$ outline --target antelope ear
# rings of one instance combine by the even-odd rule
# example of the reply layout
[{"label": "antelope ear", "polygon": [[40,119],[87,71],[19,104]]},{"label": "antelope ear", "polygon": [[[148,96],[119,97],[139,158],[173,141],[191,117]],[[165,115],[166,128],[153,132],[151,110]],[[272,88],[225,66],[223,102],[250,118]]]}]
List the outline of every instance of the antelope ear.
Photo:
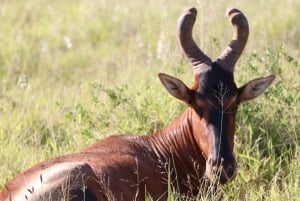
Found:
[{"label": "antelope ear", "polygon": [[272,74],[271,76],[259,78],[253,80],[249,82],[243,86],[239,89],[239,98],[240,102],[242,102],[250,100],[255,98],[262,94],[271,84],[275,78],[274,74],[273,76]]},{"label": "antelope ear", "polygon": [[171,95],[178,99],[187,103],[190,103],[191,101],[191,95],[192,93],[190,89],[179,79],[163,73],[159,73],[159,78],[163,85]]}]

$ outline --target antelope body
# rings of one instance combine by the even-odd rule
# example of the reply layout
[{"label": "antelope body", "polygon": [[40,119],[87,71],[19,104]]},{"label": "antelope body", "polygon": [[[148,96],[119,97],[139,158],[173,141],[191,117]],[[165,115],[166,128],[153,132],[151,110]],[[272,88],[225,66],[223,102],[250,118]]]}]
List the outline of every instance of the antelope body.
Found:
[{"label": "antelope body", "polygon": [[197,12],[195,8],[190,8],[183,13],[179,20],[178,27],[178,38],[183,50],[194,67],[194,84],[190,89],[180,79],[161,73],[159,77],[163,85],[171,95],[187,104],[188,108],[168,126],[164,129],[154,134],[146,136],[111,136],[96,143],[78,153],[62,156],[44,161],[18,175],[6,184],[0,194],[0,201],[47,200],[70,200],[74,201],[89,200],[116,200],[121,201],[144,200],[149,195],[155,200],[167,200],[167,192],[169,183],[178,193],[191,197],[198,195],[204,178],[212,182],[217,181],[224,184],[233,179],[236,173],[236,162],[233,154],[235,125],[235,117],[239,104],[259,96],[274,81],[274,76],[263,77],[253,80],[238,89],[235,83],[233,74],[234,66],[242,51],[247,41],[249,29],[247,20],[241,11],[234,9],[228,10],[228,16],[234,28],[233,38],[229,45],[215,62],[214,62],[198,48],[192,37],[192,29],[196,18]]}]

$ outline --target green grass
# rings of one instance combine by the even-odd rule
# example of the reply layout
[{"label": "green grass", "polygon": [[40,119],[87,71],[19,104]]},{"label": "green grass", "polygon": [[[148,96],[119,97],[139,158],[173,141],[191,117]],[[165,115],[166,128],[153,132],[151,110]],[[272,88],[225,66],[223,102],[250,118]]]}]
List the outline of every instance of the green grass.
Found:
[{"label": "green grass", "polygon": [[[75,152],[108,135],[121,133],[136,134],[145,134],[157,131],[174,119],[186,107],[167,94],[157,78],[158,72],[165,72],[176,76],[191,84],[193,79],[191,66],[182,54],[176,39],[176,24],[183,7],[196,6],[199,14],[195,27],[194,37],[201,48],[215,59],[231,39],[231,27],[225,16],[226,7],[237,7],[247,15],[250,26],[250,35],[247,46],[236,67],[236,80],[239,86],[256,77],[271,74],[277,74],[276,81],[263,96],[242,106],[238,114],[235,148],[239,168],[237,179],[222,188],[226,200],[300,200],[300,81],[300,33],[299,16],[300,4],[298,0],[244,1],[232,0],[227,2],[201,1],[173,1],[169,0],[155,1],[124,0],[100,1],[57,1],[35,0],[26,1],[10,0],[2,0],[0,4],[0,131],[0,188],[9,179],[38,162],[57,155]],[[175,194],[171,200],[181,200]]]}]

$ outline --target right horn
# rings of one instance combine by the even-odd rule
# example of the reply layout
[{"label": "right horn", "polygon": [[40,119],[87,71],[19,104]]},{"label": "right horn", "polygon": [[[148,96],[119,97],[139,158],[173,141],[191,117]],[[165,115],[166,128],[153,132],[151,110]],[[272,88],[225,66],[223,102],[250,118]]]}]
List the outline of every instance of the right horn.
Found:
[{"label": "right horn", "polygon": [[186,55],[191,62],[196,73],[197,72],[201,72],[202,70],[207,68],[207,67],[212,65],[212,63],[211,59],[200,50],[194,40],[193,41],[192,32],[193,27],[197,14],[197,10],[194,8],[189,8],[189,9],[185,11],[181,17],[179,18],[178,25],[178,38],[181,46]]},{"label": "right horn", "polygon": [[223,68],[229,71],[233,72],[234,70],[234,66],[241,54],[246,44],[248,38],[249,32],[249,28],[247,19],[243,13],[239,10],[234,8],[232,9],[227,10],[227,16],[231,22],[233,26],[233,35],[232,40],[228,46],[218,58],[216,62]]}]

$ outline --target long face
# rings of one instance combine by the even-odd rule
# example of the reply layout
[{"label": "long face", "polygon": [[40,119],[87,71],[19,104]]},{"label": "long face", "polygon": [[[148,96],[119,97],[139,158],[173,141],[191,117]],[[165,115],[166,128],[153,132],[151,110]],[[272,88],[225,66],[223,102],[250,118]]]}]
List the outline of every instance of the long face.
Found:
[{"label": "long face", "polygon": [[225,183],[233,178],[236,173],[236,162],[233,153],[234,139],[235,121],[235,117],[238,105],[238,89],[235,85],[232,72],[226,71],[215,63],[211,67],[197,75],[193,88],[194,91],[193,104],[191,105],[202,119],[203,124],[201,125],[202,135],[200,136],[200,140],[205,146],[201,147],[204,154],[207,160],[206,169],[206,175],[210,178],[215,180],[216,179],[221,183]]},{"label": "long face", "polygon": [[194,76],[195,80],[192,88],[188,87],[179,79],[162,73],[158,76],[169,93],[178,99],[184,102],[195,110],[201,120],[201,124],[195,126],[194,130],[199,130],[199,132],[193,133],[198,142],[199,147],[206,159],[206,176],[213,181],[218,181],[223,184],[232,179],[236,173],[236,162],[233,155],[235,123],[235,117],[237,110],[239,104],[257,97],[264,92],[266,88],[270,86],[275,76],[262,77],[251,81],[238,89],[235,83],[233,75],[234,67],[247,41],[249,31],[247,19],[242,12],[237,9],[228,10],[227,15],[231,23],[234,27],[233,37],[227,48],[223,52],[214,63],[213,61],[199,49],[192,37],[192,30],[196,17],[198,11],[194,8],[190,8],[183,13],[179,20],[178,27],[178,38],[181,46],[185,54],[192,64],[195,72]]}]

